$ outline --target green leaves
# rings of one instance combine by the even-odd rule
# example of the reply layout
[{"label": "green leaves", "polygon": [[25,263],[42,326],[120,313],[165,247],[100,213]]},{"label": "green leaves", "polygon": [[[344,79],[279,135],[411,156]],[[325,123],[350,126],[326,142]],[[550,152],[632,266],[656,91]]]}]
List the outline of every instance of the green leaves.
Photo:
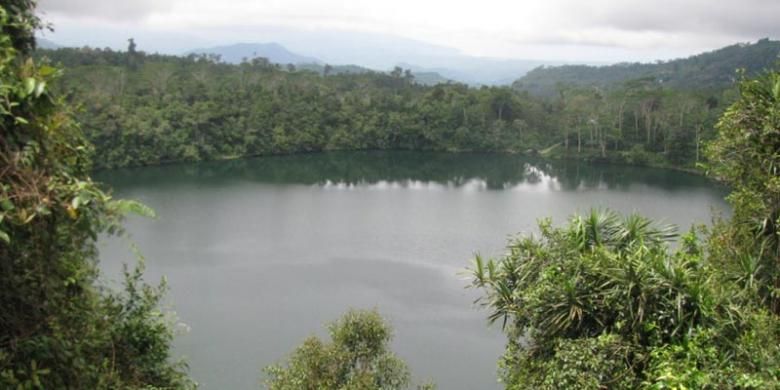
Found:
[{"label": "green leaves", "polygon": [[147,206],[140,202],[133,200],[126,200],[117,200],[112,202],[113,208],[121,214],[124,215],[131,214],[135,214],[139,216],[151,218],[156,218],[157,216],[156,212],[151,208]]},{"label": "green leaves", "polygon": [[743,76],[739,84],[740,97],[726,112],[717,124],[718,136],[708,146],[706,152],[712,163],[709,167],[711,174],[734,189],[727,199],[733,206],[734,214],[730,222],[719,226],[712,247],[717,255],[713,259],[722,267],[730,269],[733,274],[743,273],[747,258],[753,263],[752,268],[760,267],[762,271],[749,285],[755,292],[755,299],[765,305],[776,314],[780,315],[780,295],[777,291],[780,282],[780,216],[780,139],[780,72],[772,69],[756,79],[747,79]]},{"label": "green leaves", "polygon": [[36,79],[32,77],[27,77],[23,79],[22,85],[22,89],[20,89],[18,94],[20,99],[24,99],[31,96],[35,98],[38,98],[45,92],[47,83],[45,81]]},{"label": "green leaves", "polygon": [[186,367],[171,361],[172,324],[159,306],[163,290],[143,284],[139,270],[129,276],[123,292],[114,293],[98,281],[96,237],[117,227],[119,211],[153,215],[153,211],[138,202],[115,201],[90,179],[90,146],[61,99],[48,93],[49,82],[60,72],[51,66],[38,64],[30,57],[34,44],[34,29],[39,23],[34,14],[34,0],[13,0],[0,3],[0,123],[0,228],[0,309],[0,389],[62,388],[93,389],[190,388],[194,385],[186,376]]},{"label": "green leaves", "polygon": [[[725,370],[714,375],[703,370],[720,370],[719,362],[710,359],[713,355],[734,353],[733,338],[726,336],[745,323],[737,318],[745,314],[724,310],[737,295],[723,296],[720,288],[729,289],[702,257],[706,251],[698,249],[694,233],[687,235],[685,244],[674,253],[667,246],[667,241],[675,236],[674,230],[637,215],[622,217],[610,211],[592,211],[584,216],[575,216],[563,227],[553,229],[546,220],[540,223],[541,237],[521,237],[510,240],[507,254],[500,258],[486,261],[478,256],[472,264],[472,286],[484,292],[477,302],[489,309],[488,320],[492,322],[503,318],[509,342],[502,364],[508,388],[603,388],[608,387],[635,388],[646,375],[642,370],[652,363],[660,373],[670,367],[694,367],[693,376],[702,375],[721,379],[728,376]],[[690,355],[661,352],[668,346],[685,346],[692,336],[704,331],[709,337],[706,354],[696,353],[691,363],[682,362]],[[747,261],[738,283],[751,283],[758,271],[756,263]],[[741,362],[744,371],[753,373],[749,359]],[[670,378],[658,376],[659,384]],[[666,359],[663,363],[652,359]]]},{"label": "green leaves", "polygon": [[36,81],[33,77],[28,77],[24,79],[23,83],[24,89],[23,88],[23,93],[20,97],[24,98],[25,97],[33,93],[33,92],[36,88]]},{"label": "green leaves", "polygon": [[[328,389],[397,390],[408,388],[411,378],[406,364],[388,349],[392,336],[392,329],[375,310],[350,310],[339,319],[328,326],[332,342],[326,343],[315,337],[308,338],[293,353],[285,365],[274,365],[263,369],[268,376],[266,384],[270,390]],[[421,388],[432,389],[432,385],[426,385]]]}]

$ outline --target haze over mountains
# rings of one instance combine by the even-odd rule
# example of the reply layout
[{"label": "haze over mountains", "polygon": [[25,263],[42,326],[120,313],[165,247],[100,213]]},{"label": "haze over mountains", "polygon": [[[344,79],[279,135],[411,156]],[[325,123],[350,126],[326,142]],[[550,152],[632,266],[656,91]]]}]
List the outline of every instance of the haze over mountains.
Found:
[{"label": "haze over mountains", "polygon": [[[252,29],[239,43],[214,39],[205,40],[197,37],[173,33],[167,34],[145,31],[115,31],[107,28],[102,34],[92,36],[86,42],[82,35],[69,35],[68,31],[59,31],[53,36],[44,36],[63,46],[78,47],[87,46],[125,50],[127,46],[127,38],[133,37],[138,45],[138,50],[178,55],[194,52],[207,52],[221,55],[224,61],[238,63],[244,57],[264,56],[277,63],[315,63],[335,65],[353,65],[377,71],[388,71],[396,66],[411,69],[417,74],[428,74],[442,80],[448,79],[473,85],[507,85],[535,67],[542,65],[560,65],[562,61],[533,60],[478,57],[467,55],[453,48],[387,34],[365,33],[331,30],[300,30],[269,27]],[[573,59],[570,63],[584,63]]]},{"label": "haze over mountains", "polygon": [[316,58],[293,53],[278,43],[273,42],[269,43],[240,43],[229,45],[189,50],[186,54],[215,54],[220,56],[223,61],[230,63],[239,63],[246,59],[251,59],[257,57],[263,57],[274,63],[285,64],[318,63],[323,62]]},{"label": "haze over mountains", "polygon": [[430,47],[426,44],[412,41],[385,42],[385,50],[382,50],[381,42],[376,42],[377,46],[368,46],[358,45],[361,49],[336,48],[324,54],[326,59],[300,54],[289,50],[277,43],[242,43],[190,50],[186,54],[195,53],[218,54],[225,62],[238,63],[245,59],[264,57],[275,63],[284,64],[348,64],[374,70],[385,71],[396,66],[412,70],[417,77],[424,74],[424,83],[441,82],[451,80],[473,85],[508,85],[534,68],[544,65],[558,65],[562,62],[473,57],[460,54],[456,51],[441,47]]},{"label": "haze over mountains", "polygon": [[[512,85],[517,89],[543,95],[550,95],[559,83],[580,86],[602,86],[635,78],[654,76],[660,80],[684,85],[687,79],[698,84],[714,83],[720,86],[733,79],[733,69],[743,67],[752,68],[769,66],[777,57],[779,43],[766,39],[753,44],[737,44],[703,54],[691,53],[691,57],[652,63],[627,62],[611,65],[607,63],[588,63],[574,60],[565,62],[561,61],[478,57],[463,54],[456,49],[386,34],[333,31],[307,31],[269,28],[262,34],[246,34],[279,41],[203,45],[199,48],[180,50],[184,43],[183,37],[159,37],[149,33],[134,35],[139,50],[179,55],[198,53],[217,54],[227,63],[239,63],[244,59],[263,57],[274,63],[289,64],[320,73],[324,72],[327,63],[331,73],[361,73],[369,71],[386,72],[397,66],[411,70],[419,83],[428,85],[451,81],[465,83],[473,86],[486,85]],[[115,38],[107,45],[105,36],[95,36],[95,42],[77,44],[39,39],[40,47],[51,49],[64,46],[83,46],[110,47],[116,50],[126,50],[126,39]],[[155,50],[161,48],[159,40],[176,42],[163,50]],[[684,68],[685,75],[667,76],[676,72]],[[198,39],[189,44],[199,45]]]},{"label": "haze over mountains", "polygon": [[551,96],[561,87],[570,88],[594,87],[601,89],[610,88],[632,80],[646,80],[667,87],[681,89],[689,89],[726,88],[734,82],[737,76],[734,70],[743,69],[749,75],[754,75],[766,69],[770,69],[780,62],[780,41],[765,38],[752,43],[741,43],[675,60],[651,63],[623,63],[605,66],[570,65],[536,68],[512,84],[515,89],[527,91],[536,95]]}]

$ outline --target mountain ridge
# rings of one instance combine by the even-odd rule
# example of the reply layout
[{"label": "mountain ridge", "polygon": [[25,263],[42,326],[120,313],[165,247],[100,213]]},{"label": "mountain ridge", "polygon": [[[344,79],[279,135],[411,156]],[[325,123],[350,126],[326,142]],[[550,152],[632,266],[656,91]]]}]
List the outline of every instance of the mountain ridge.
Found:
[{"label": "mountain ridge", "polygon": [[574,65],[566,65],[550,67],[541,66],[530,71],[512,84],[514,89],[542,96],[553,96],[560,87],[585,87],[610,88],[632,80],[645,79],[670,87],[683,89],[702,88],[721,88],[732,84],[736,78],[735,69],[743,69],[749,74],[754,74],[762,70],[775,66],[780,58],[780,41],[774,41],[764,37],[755,42],[738,43],[687,57],[652,63],[627,62],[604,66]]},{"label": "mountain ridge", "polygon": [[242,42],[226,45],[222,45],[205,48],[199,48],[186,51],[183,55],[194,54],[210,54],[219,55],[223,61],[230,63],[239,63],[246,59],[261,57],[267,58],[270,62],[279,64],[324,63],[320,59],[310,56],[299,54],[289,50],[282,45],[276,42],[254,43]]}]

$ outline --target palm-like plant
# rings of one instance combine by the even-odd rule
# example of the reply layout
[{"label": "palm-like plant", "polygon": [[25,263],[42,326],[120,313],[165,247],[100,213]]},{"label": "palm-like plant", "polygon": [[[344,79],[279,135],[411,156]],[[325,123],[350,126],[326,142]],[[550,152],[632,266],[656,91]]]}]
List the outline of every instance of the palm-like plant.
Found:
[{"label": "palm-like plant", "polygon": [[631,214],[622,219],[615,211],[607,210],[594,210],[583,216],[577,215],[571,218],[568,229],[568,234],[572,244],[581,249],[592,249],[596,247],[609,247],[621,250],[636,244],[646,244],[654,247],[677,238],[676,227],[672,225],[659,225],[647,218],[637,214]]},{"label": "palm-like plant", "polygon": [[471,270],[472,286],[483,289],[484,294],[477,302],[491,310],[487,318],[491,322],[502,320],[505,327],[510,324],[510,342],[525,352],[529,359],[542,359],[555,355],[555,347],[562,340],[588,339],[610,334],[638,348],[625,363],[627,371],[642,366],[648,355],[641,350],[654,342],[669,342],[686,336],[710,314],[708,281],[702,279],[699,272],[698,253],[682,250],[675,255],[669,253],[666,242],[676,236],[675,227],[656,224],[644,217],[635,214],[623,217],[611,211],[594,210],[584,216],[574,216],[563,228],[552,228],[547,221],[540,223],[541,236],[537,237],[521,237],[513,240],[503,258],[487,260],[477,255]]}]

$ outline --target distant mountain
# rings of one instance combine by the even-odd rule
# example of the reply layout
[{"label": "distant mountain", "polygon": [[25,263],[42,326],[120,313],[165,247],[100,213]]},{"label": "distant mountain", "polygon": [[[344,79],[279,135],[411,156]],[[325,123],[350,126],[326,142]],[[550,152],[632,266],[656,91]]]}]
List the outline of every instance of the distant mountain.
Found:
[{"label": "distant mountain", "polygon": [[424,85],[429,85],[444,84],[454,81],[444,77],[440,74],[436,72],[414,72],[413,70],[414,81],[419,84]]},{"label": "distant mountain", "polygon": [[411,69],[415,73],[437,73],[445,78],[472,85],[510,85],[515,80],[523,76],[529,71],[540,66],[560,64],[561,63],[530,60],[503,59],[484,57],[473,57],[460,55],[440,59],[444,66],[426,67],[404,62],[397,64],[403,68]]},{"label": "distant mountain", "polygon": [[[553,65],[553,62],[475,57],[460,54],[456,50],[401,38],[368,35],[369,40],[364,43],[362,35],[348,37],[340,35],[334,38],[343,39],[339,42],[330,41],[324,44],[337,48],[330,53],[326,60],[293,52],[278,43],[244,43],[191,50],[184,54],[196,53],[219,54],[224,62],[239,63],[245,58],[264,57],[274,63],[304,65],[308,66],[310,70],[322,73],[324,62],[342,64],[357,64],[353,69],[339,68],[333,73],[359,73],[363,70],[384,71],[396,66],[412,70],[420,84],[434,84],[451,80],[472,85],[508,85],[530,70],[542,65]],[[309,44],[298,50],[303,53],[310,53],[309,50],[320,51]],[[314,63],[321,67],[310,67]]]},{"label": "distant mountain", "polygon": [[538,67],[513,83],[515,89],[528,91],[533,94],[549,96],[555,93],[558,85],[566,85],[578,87],[592,86],[606,88],[621,84],[630,80],[653,78],[657,83],[676,88],[721,88],[732,84],[736,76],[735,70],[739,68],[745,69],[748,74],[753,74],[776,65],[780,56],[780,41],[762,39],[754,43],[737,44],[686,58],[654,63],[624,63],[606,66],[568,65],[552,67]]},{"label": "distant mountain", "polygon": [[267,58],[272,63],[284,64],[321,63],[319,59],[312,57],[301,55],[290,51],[278,43],[272,42],[270,43],[241,43],[223,46],[218,46],[207,48],[191,50],[184,54],[213,54],[220,55],[222,60],[229,63],[239,63],[243,60],[259,57]]},{"label": "distant mountain", "polygon": [[[343,74],[361,74],[374,72],[379,73],[387,73],[355,65],[326,65],[314,63],[306,63],[302,64],[298,64],[296,69],[303,70],[308,70],[323,75],[327,66],[329,67],[328,74],[332,75]],[[443,83],[453,82],[452,81],[435,72],[412,72],[415,82],[422,85],[433,85]]]},{"label": "distant mountain", "polygon": [[44,49],[48,49],[53,50],[58,49],[63,47],[65,47],[49,40],[42,38],[36,38],[36,46],[39,48]]},{"label": "distant mountain", "polygon": [[327,65],[329,68],[329,74],[333,75],[338,74],[363,74],[375,71],[370,69],[356,65],[329,65],[318,63],[300,63],[295,66],[300,70],[308,70],[323,75]]},{"label": "distant mountain", "polygon": [[528,71],[541,65],[555,65],[564,63],[560,61],[543,61],[469,56],[453,48],[388,34],[329,30],[313,30],[307,31],[276,28],[269,28],[261,32],[266,36],[270,36],[292,50],[314,56],[325,62],[333,64],[354,64],[376,70],[386,70],[398,66],[418,74],[432,72],[437,73],[444,78],[473,85],[509,85]]},{"label": "distant mountain", "polygon": [[561,65],[563,61],[545,61],[478,57],[467,55],[454,48],[389,34],[349,31],[333,29],[302,29],[265,25],[250,26],[243,31],[240,40],[251,42],[248,37],[262,37],[262,41],[275,43],[225,45],[223,41],[215,41],[202,35],[156,31],[151,29],[135,30],[114,26],[107,27],[98,34],[82,31],[79,39],[54,32],[53,38],[70,46],[110,47],[114,50],[127,50],[127,38],[134,37],[138,49],[150,53],[172,54],[203,53],[220,54],[225,61],[234,63],[257,56],[267,57],[273,62],[283,64],[292,63],[296,65],[306,63],[352,64],[377,71],[386,71],[400,64],[413,64],[405,67],[419,73],[436,72],[444,78],[473,85],[509,85],[530,70],[541,65]]}]

